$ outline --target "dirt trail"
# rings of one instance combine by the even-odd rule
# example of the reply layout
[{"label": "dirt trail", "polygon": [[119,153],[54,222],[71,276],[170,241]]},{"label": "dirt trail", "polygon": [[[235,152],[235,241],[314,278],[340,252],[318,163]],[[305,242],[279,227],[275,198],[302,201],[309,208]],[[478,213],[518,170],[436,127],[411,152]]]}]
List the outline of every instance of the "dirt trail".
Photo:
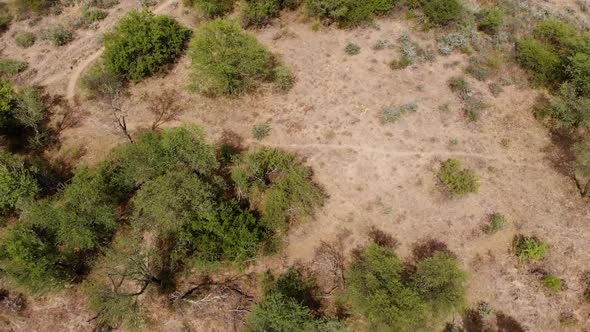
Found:
[{"label": "dirt trail", "polygon": [[[104,47],[98,50],[82,61],[80,63],[75,69],[69,78],[67,87],[66,96],[67,100],[73,104],[76,93],[77,84],[79,80],[81,75],[85,70],[89,66],[97,60],[102,54]],[[177,0],[166,0],[153,9],[152,13],[159,13],[168,6]]]}]

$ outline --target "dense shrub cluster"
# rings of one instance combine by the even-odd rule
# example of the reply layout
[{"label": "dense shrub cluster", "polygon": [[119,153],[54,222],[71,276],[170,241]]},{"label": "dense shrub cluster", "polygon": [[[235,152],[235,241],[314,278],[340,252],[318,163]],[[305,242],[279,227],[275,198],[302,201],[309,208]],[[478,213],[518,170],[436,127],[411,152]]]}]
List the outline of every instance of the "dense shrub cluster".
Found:
[{"label": "dense shrub cluster", "polygon": [[23,161],[19,158],[6,152],[0,152],[0,216],[12,212],[15,208],[31,201],[35,198],[39,191],[39,186],[36,180],[31,173],[29,169],[25,166]]},{"label": "dense shrub cluster", "polygon": [[386,14],[391,11],[398,2],[398,0],[369,0],[365,1],[349,0],[305,0],[305,5],[308,15],[320,18],[326,24],[336,23],[342,27],[353,27],[370,21],[376,16]]},{"label": "dense shrub cluster", "polygon": [[457,22],[459,21],[463,12],[463,6],[461,0],[425,0],[423,2],[422,9],[424,13],[429,19],[433,23],[437,25],[446,25]]},{"label": "dense shrub cluster", "polygon": [[242,15],[243,24],[245,27],[252,26],[263,26],[269,24],[271,19],[278,17],[282,9],[295,9],[299,4],[299,0],[246,0],[246,6],[243,10]]},{"label": "dense shrub cluster", "polygon": [[504,23],[504,15],[501,9],[497,7],[490,7],[482,9],[477,15],[477,19],[478,29],[488,34],[493,35],[497,34]]},{"label": "dense shrub cluster", "polygon": [[190,30],[182,26],[173,19],[167,16],[155,15],[147,11],[133,11],[119,21],[112,32],[105,34],[104,39],[105,50],[103,56],[104,64],[108,70],[132,81],[138,81],[160,70],[164,65],[174,62],[178,56],[182,53],[191,34]]},{"label": "dense shrub cluster", "polygon": [[189,52],[192,62],[193,74],[192,87],[199,92],[210,95],[226,95],[235,96],[254,89],[258,86],[261,81],[278,79],[282,87],[289,88],[290,84],[285,84],[285,75],[289,75],[283,69],[278,72],[277,60],[255,37],[247,33],[236,23],[219,19],[204,24],[196,33],[191,43]]},{"label": "dense shrub cluster", "polygon": [[445,252],[437,251],[430,256],[418,260],[414,266],[405,265],[391,248],[371,243],[357,255],[347,272],[348,296],[354,311],[364,316],[369,325],[368,330],[384,330],[407,331],[426,329],[432,329],[434,323],[455,311],[463,307],[465,300],[465,284],[467,276],[461,269],[457,260]]}]

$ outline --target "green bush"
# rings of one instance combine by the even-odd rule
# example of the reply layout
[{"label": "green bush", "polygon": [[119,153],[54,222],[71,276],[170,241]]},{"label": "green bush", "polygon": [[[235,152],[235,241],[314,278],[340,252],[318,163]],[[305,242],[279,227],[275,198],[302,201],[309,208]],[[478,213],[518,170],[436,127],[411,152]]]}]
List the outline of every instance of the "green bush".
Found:
[{"label": "green bush", "polygon": [[481,10],[477,15],[477,19],[478,29],[488,34],[493,35],[497,34],[501,28],[504,22],[504,15],[501,9],[497,7],[489,7]]},{"label": "green bush", "polygon": [[431,257],[425,258],[417,262],[415,272],[412,278],[413,282],[413,286],[424,301],[429,304],[435,314],[445,316],[455,311],[459,311],[464,306],[466,297],[465,284],[467,280],[467,274],[461,270],[456,259],[443,252],[437,252]]},{"label": "green bush", "polygon": [[107,69],[128,79],[136,82],[160,70],[164,65],[174,62],[183,51],[192,31],[183,27],[172,18],[167,16],[155,15],[147,11],[133,11],[118,22],[113,31],[105,34],[104,39],[105,50],[103,56],[104,63]]},{"label": "green bush", "polygon": [[388,13],[397,4],[398,0],[369,0],[365,1],[349,0],[305,0],[305,4],[308,15],[322,19],[327,24],[335,22],[342,27],[353,27],[371,21],[377,15],[382,15]]},{"label": "green bush", "polygon": [[12,83],[8,80],[0,76],[0,128],[6,130],[6,128],[11,122],[13,118],[13,111],[17,104],[18,100],[18,96],[13,87]]},{"label": "green bush", "polygon": [[454,197],[460,197],[470,193],[474,193],[478,191],[479,187],[479,181],[477,176],[473,170],[463,168],[460,161],[452,159],[448,159],[442,163],[437,175],[439,180],[443,183],[450,194]]},{"label": "green bush", "polygon": [[235,0],[194,0],[194,5],[205,17],[210,18],[214,18],[223,16],[233,8]]},{"label": "green bush", "polygon": [[427,0],[423,7],[424,14],[428,17],[431,22],[438,25],[447,25],[451,23],[454,23],[459,21],[463,12],[463,6],[460,0]]},{"label": "green bush", "polygon": [[191,43],[189,54],[192,61],[193,77],[193,88],[202,93],[212,95],[238,95],[256,88],[260,81],[272,78],[274,63],[273,57],[267,49],[257,41],[255,37],[243,31],[239,25],[233,22],[224,20],[214,20],[203,25],[196,33]]},{"label": "green bush", "polygon": [[240,197],[247,198],[252,206],[259,209],[264,223],[272,228],[286,228],[293,220],[312,215],[315,209],[323,204],[325,198],[322,192],[312,180],[310,168],[305,167],[294,155],[275,149],[264,148],[244,154],[232,170],[232,178],[235,183],[236,189]]},{"label": "green bush", "polygon": [[27,48],[33,46],[36,40],[36,39],[35,35],[31,32],[19,32],[15,37],[15,42],[17,46],[23,48]]},{"label": "green bush", "polygon": [[246,27],[253,26],[258,26],[260,27],[269,24],[272,19],[278,17],[280,13],[281,7],[280,0],[246,0],[246,7],[243,9],[242,16],[243,25]]},{"label": "green bush", "polygon": [[546,256],[548,249],[547,244],[539,240],[535,237],[529,237],[521,235],[516,235],[513,241],[513,247],[515,254],[520,260],[525,262],[542,260]]},{"label": "green bush", "polygon": [[418,261],[415,268],[406,265],[398,258],[393,249],[370,243],[366,248],[358,253],[347,271],[347,282],[348,288],[346,292],[354,312],[362,314],[370,325],[368,330],[383,331],[399,331],[432,330],[434,323],[440,318],[444,318],[451,312],[462,307],[465,300],[465,288],[466,274],[460,269],[457,260],[440,251],[433,256]]},{"label": "green bush", "polygon": [[552,274],[548,274],[543,277],[543,285],[548,289],[554,292],[558,292],[562,290],[563,288],[563,284],[562,279],[555,275]]},{"label": "green bush", "polygon": [[556,19],[551,19],[540,22],[536,27],[533,32],[535,39],[545,44],[550,45],[556,49],[557,53],[561,56],[569,56],[573,50],[579,47],[582,40],[578,32],[575,27]]},{"label": "green bush", "polygon": [[25,166],[22,160],[17,157],[6,152],[0,152],[0,216],[4,215],[12,211],[22,204],[33,200],[40,190],[37,182],[29,170]]},{"label": "green bush", "polygon": [[58,46],[62,46],[67,44],[73,40],[73,33],[62,25],[58,24],[49,27],[44,33],[44,39],[49,40],[53,45]]},{"label": "green bush", "polygon": [[0,5],[0,34],[1,34],[7,30],[8,30],[10,24],[12,20],[12,16],[8,10],[5,6]]},{"label": "green bush", "polygon": [[14,75],[19,73],[27,69],[28,67],[28,63],[26,62],[13,59],[9,58],[0,58],[0,74],[9,75]]},{"label": "green bush", "polygon": [[571,82],[576,88],[577,92],[583,96],[590,97],[590,53],[576,53],[575,55],[569,58],[569,63],[566,70]]}]

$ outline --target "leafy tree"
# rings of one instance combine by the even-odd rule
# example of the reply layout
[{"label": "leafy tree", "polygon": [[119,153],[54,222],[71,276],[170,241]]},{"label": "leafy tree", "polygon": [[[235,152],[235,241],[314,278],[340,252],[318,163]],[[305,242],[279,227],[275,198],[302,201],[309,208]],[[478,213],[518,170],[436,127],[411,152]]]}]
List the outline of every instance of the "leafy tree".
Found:
[{"label": "leafy tree", "polygon": [[260,81],[270,79],[274,65],[271,53],[251,35],[243,31],[237,23],[219,19],[204,24],[195,34],[190,46],[189,55],[192,61],[193,77],[192,82],[193,88],[202,93],[213,95],[238,95],[256,88]]},{"label": "leafy tree", "polygon": [[25,166],[22,160],[15,156],[5,152],[0,152],[0,216],[12,211],[22,203],[34,199],[40,190],[39,185],[29,170]]},{"label": "leafy tree", "polygon": [[382,247],[372,243],[367,246],[353,262],[347,272],[348,291],[353,310],[364,315],[367,319],[373,330],[411,331],[422,326],[427,318],[428,307],[422,300],[419,293],[404,283],[403,277],[404,269],[402,262],[391,248]]},{"label": "leafy tree", "polygon": [[431,256],[419,259],[414,267],[402,263],[392,248],[370,243],[367,247],[357,253],[352,264],[347,271],[347,294],[353,310],[366,318],[370,330],[414,331],[419,330],[432,330],[435,324],[445,317],[463,306],[465,299],[465,288],[466,274],[458,266],[457,260],[444,252],[438,251]]},{"label": "leafy tree", "polygon": [[206,142],[203,131],[195,126],[186,125],[181,127],[168,129],[158,132],[146,132],[139,136],[134,144],[128,145],[118,149],[114,154],[117,160],[121,165],[127,177],[139,185],[149,180],[174,170],[183,170],[196,173],[204,177],[209,177],[215,172],[219,165],[216,159],[214,148]]},{"label": "leafy tree", "polygon": [[323,204],[324,196],[320,189],[311,179],[312,174],[310,169],[301,164],[294,155],[275,149],[263,148],[256,151],[244,154],[232,170],[232,178],[239,196],[248,199],[253,206],[261,211],[263,222],[273,228],[285,228],[293,220],[312,215],[315,209]]},{"label": "leafy tree", "polygon": [[190,30],[182,26],[173,19],[167,16],[155,15],[147,11],[133,11],[126,16],[115,26],[114,30],[104,36],[105,51],[103,57],[106,68],[110,71],[121,75],[125,78],[134,81],[139,81],[161,69],[166,64],[174,62],[178,56],[182,53],[191,34]]},{"label": "leafy tree", "polygon": [[463,307],[465,303],[465,283],[467,279],[467,274],[461,270],[456,259],[444,252],[436,252],[434,256],[423,259],[417,262],[416,266],[416,270],[413,276],[414,287],[417,291],[422,299],[432,307],[434,313],[438,315],[446,315]]}]

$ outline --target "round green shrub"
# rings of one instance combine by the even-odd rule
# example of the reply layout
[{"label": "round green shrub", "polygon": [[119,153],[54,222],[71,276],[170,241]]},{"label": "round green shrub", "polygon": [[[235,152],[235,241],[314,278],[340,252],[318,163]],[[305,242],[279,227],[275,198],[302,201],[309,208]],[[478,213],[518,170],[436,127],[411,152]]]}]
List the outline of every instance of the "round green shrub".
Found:
[{"label": "round green shrub", "polygon": [[498,7],[494,7],[484,9],[477,14],[478,25],[478,29],[487,33],[491,35],[494,35],[498,33],[504,22],[504,14]]},{"label": "round green shrub", "polygon": [[227,20],[217,19],[203,25],[195,34],[190,46],[189,55],[192,61],[193,76],[192,81],[193,88],[199,92],[210,95],[238,95],[256,88],[261,81],[272,78],[274,63],[274,59],[270,52],[253,36],[247,33],[236,23]]},{"label": "round green shrub", "polygon": [[427,0],[423,8],[424,13],[434,24],[441,25],[447,25],[451,23],[456,22],[460,19],[463,11],[463,6],[460,0]]},{"label": "round green shrub", "polygon": [[164,65],[174,62],[183,51],[191,34],[190,30],[180,25],[177,21],[170,17],[161,15],[155,15],[147,11],[133,11],[119,21],[112,32],[105,34],[104,39],[105,50],[103,56],[105,66],[111,71],[119,74],[132,81],[139,81],[161,69]]}]

